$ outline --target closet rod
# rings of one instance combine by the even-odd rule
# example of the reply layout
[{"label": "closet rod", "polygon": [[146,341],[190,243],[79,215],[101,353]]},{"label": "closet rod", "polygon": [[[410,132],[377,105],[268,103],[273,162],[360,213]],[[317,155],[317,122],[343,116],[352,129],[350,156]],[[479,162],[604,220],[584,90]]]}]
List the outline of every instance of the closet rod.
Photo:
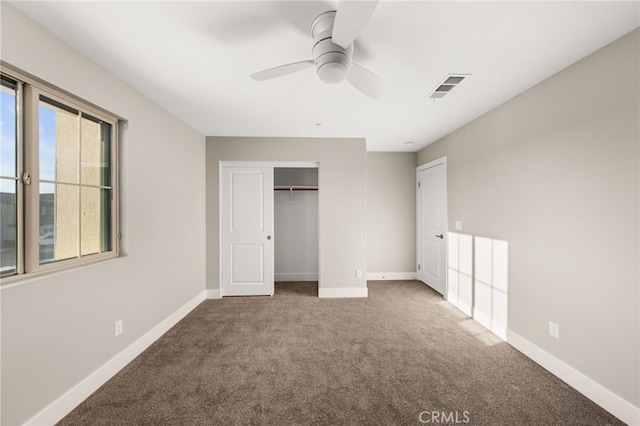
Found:
[{"label": "closet rod", "polygon": [[280,187],[275,187],[274,190],[279,191],[317,191],[319,187],[316,187],[294,186],[285,187],[279,186]]}]

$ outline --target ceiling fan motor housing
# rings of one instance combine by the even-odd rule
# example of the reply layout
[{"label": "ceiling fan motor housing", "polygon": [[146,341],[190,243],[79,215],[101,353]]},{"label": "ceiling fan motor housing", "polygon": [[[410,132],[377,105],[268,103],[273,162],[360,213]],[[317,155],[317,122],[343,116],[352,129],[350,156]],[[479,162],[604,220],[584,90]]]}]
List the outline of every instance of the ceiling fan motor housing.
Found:
[{"label": "ceiling fan motor housing", "polygon": [[333,84],[343,81],[346,77],[350,67],[353,50],[353,43],[345,49],[338,45],[332,43],[332,34],[336,11],[329,11],[320,15],[313,21],[311,30],[314,41],[312,52],[314,59],[317,74],[323,82]]}]

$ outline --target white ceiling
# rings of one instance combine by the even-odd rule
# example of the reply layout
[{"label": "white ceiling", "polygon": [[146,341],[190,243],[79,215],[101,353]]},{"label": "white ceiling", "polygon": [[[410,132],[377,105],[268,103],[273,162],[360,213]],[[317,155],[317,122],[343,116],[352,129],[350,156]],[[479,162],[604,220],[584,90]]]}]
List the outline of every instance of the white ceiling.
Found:
[{"label": "white ceiling", "polygon": [[[159,1],[12,2],[16,7],[203,134],[217,136],[366,137],[368,151],[417,151],[640,25],[639,1],[539,2],[439,2],[382,0],[356,42],[354,60],[377,74],[388,86],[387,92],[376,100],[368,99],[346,82],[329,86],[318,79],[313,68],[273,80],[258,82],[249,78],[249,74],[286,63],[312,59],[309,28],[315,15],[335,8],[338,2],[276,1]],[[443,100],[424,99],[449,73],[463,73],[472,75]]]}]

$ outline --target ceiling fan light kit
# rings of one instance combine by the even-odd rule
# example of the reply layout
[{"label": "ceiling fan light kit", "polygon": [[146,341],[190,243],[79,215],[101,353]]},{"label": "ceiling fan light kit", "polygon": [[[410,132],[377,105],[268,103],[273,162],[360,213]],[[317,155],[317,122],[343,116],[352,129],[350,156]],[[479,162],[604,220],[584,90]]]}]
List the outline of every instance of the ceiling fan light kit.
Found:
[{"label": "ceiling fan light kit", "polygon": [[335,84],[345,80],[350,67],[354,48],[352,42],[346,49],[332,42],[332,35],[336,11],[330,11],[322,14],[315,18],[312,24],[311,31],[314,41],[314,45],[312,51],[317,75],[324,83]]},{"label": "ceiling fan light kit", "polygon": [[342,0],[337,11],[328,11],[317,16],[313,21],[311,27],[311,35],[314,41],[312,49],[313,60],[302,61],[284,65],[255,73],[249,76],[255,80],[262,81],[279,77],[303,70],[315,65],[317,75],[324,83],[335,84],[346,80],[359,91],[372,98],[380,96],[387,89],[383,81],[366,68],[351,62],[354,50],[354,41],[360,31],[367,22],[377,5],[378,1],[346,1]]}]

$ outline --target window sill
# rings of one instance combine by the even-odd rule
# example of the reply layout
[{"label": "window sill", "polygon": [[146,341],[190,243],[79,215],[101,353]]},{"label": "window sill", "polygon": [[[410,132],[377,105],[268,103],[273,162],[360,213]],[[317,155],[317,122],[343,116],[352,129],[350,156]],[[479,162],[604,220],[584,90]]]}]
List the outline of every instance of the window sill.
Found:
[{"label": "window sill", "polygon": [[88,258],[73,260],[71,264],[63,261],[59,264],[53,263],[42,266],[39,270],[32,272],[0,278],[0,292],[35,280],[48,277],[62,273],[73,272],[95,264],[116,259],[122,256],[118,253],[112,252],[97,255]]}]

